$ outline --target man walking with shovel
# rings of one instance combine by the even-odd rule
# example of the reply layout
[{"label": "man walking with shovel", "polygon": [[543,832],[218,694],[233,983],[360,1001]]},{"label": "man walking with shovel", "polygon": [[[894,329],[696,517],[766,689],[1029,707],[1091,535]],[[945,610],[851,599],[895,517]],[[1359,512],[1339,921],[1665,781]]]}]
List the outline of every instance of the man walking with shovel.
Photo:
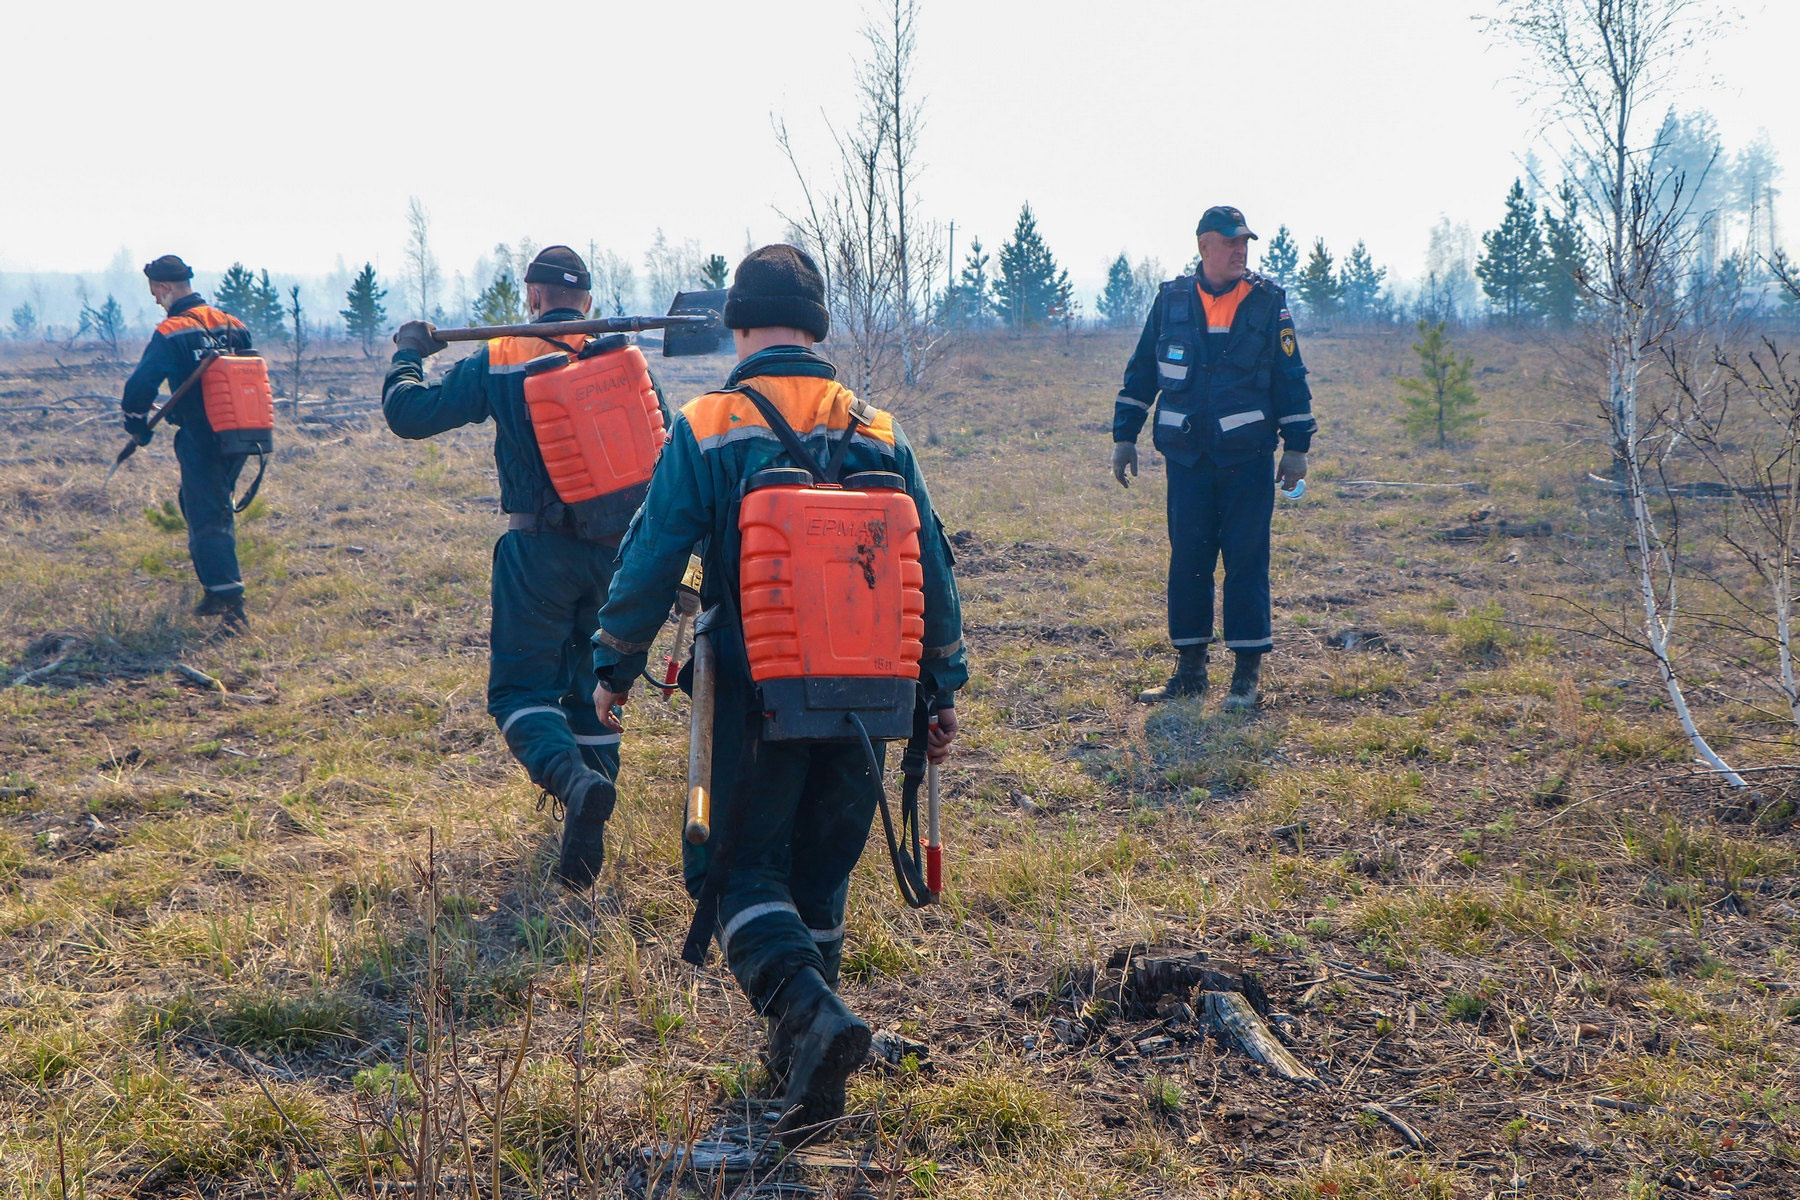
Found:
[{"label": "man walking with shovel", "polygon": [[[788,1106],[775,1131],[790,1146],[816,1136],[843,1113],[846,1080],[867,1054],[871,1031],[836,996],[849,877],[864,848],[881,795],[879,741],[914,735],[934,763],[946,755],[957,728],[952,694],[967,681],[951,552],[910,446],[892,417],[848,392],[813,347],[830,329],[823,282],[811,257],[791,245],[756,250],[738,266],[723,312],[740,360],[723,389],[689,402],[677,417],[645,502],[621,549],[620,564],[594,636],[598,716],[612,728],[676,593],[693,547],[704,546],[703,616],[695,642],[695,707],[712,738],[691,761],[711,762],[695,784],[711,798],[712,812],[690,817],[685,875],[699,906],[684,957],[702,962],[715,935],[739,984],[771,1025],[770,1066]],[[927,887],[914,878],[909,903]]]},{"label": "man walking with shovel", "polygon": [[[236,553],[233,491],[248,455],[228,452],[210,423],[197,379],[219,354],[248,354],[252,340],[244,323],[206,303],[191,285],[193,271],[176,255],[163,255],[143,267],[152,296],[167,315],[153,333],[122,392],[125,431],[138,447],[150,445],[158,420],[175,425],[174,448],[180,471],[179,506],[186,523],[191,562],[205,592],[194,614],[221,617],[224,628],[230,633],[245,627],[244,589]],[[158,388],[167,382],[172,396],[164,408],[152,411]],[[135,447],[128,445],[120,461]]]},{"label": "man walking with shovel", "polygon": [[[668,412],[640,353],[621,336],[598,338],[547,327],[581,320],[591,308],[589,268],[576,252],[558,244],[541,250],[524,272],[527,307],[542,336],[494,336],[432,386],[424,383],[423,358],[447,348],[431,324],[414,320],[401,326],[382,399],[389,429],[404,439],[423,439],[461,426],[495,421],[495,455],[508,525],[494,549],[488,707],[512,753],[562,809],[564,828],[555,876],[568,887],[586,889],[604,862],[604,826],[615,804],[621,735],[602,726],[593,707],[595,678],[588,664],[588,642],[611,580],[616,550],[661,447]],[[598,389],[625,403],[606,410],[617,420],[576,421],[576,409]],[[587,460],[637,466],[643,480],[594,481]]]}]

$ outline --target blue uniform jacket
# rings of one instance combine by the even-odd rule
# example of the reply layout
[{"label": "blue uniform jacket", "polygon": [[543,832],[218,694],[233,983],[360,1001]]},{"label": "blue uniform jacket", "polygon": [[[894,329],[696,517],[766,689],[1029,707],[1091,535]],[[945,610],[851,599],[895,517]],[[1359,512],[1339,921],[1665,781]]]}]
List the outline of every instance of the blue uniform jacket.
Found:
[{"label": "blue uniform jacket", "polygon": [[[496,427],[495,458],[501,486],[501,507],[507,513],[546,514],[555,512],[561,503],[543,462],[524,397],[523,354],[508,354],[504,364],[491,361],[490,346],[486,344],[448,370],[439,384],[425,385],[423,361],[418,352],[397,350],[385,380],[382,401],[384,417],[392,433],[409,440],[421,440],[452,429],[493,419]],[[544,312],[536,322],[579,320],[583,314],[568,308]],[[508,342],[534,343],[534,353],[549,354],[564,348],[539,339],[501,339]],[[659,385],[656,391],[666,427],[670,416]],[[577,348],[587,340],[583,337],[558,339]]]},{"label": "blue uniform jacket", "polygon": [[[1287,449],[1305,454],[1316,430],[1304,365],[1284,291],[1272,281],[1252,273],[1226,297],[1201,296],[1196,276],[1184,276],[1162,284],[1126,370],[1114,410],[1113,440],[1134,443],[1155,405],[1154,444],[1170,458],[1190,468],[1205,460],[1219,466],[1233,465],[1274,450],[1278,436]],[[1228,313],[1228,325],[1209,325],[1209,318]]]},{"label": "blue uniform jacket", "polygon": [[[235,317],[208,305],[197,292],[175,302],[146,345],[139,363],[127,380],[122,391],[121,410],[129,415],[143,415],[151,409],[161,385],[166,382],[172,392],[184,383],[201,357],[210,351],[249,352],[253,346],[246,326]],[[207,418],[199,384],[169,410],[164,420],[177,426],[192,423],[204,426]]]}]

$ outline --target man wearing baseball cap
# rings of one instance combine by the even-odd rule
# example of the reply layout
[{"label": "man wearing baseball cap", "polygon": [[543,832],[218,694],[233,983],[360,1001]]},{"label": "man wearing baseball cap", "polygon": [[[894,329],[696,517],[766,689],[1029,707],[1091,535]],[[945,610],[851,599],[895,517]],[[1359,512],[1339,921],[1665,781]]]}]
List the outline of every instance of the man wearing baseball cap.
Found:
[{"label": "man wearing baseball cap", "polygon": [[[614,807],[620,752],[618,732],[603,729],[592,706],[596,680],[588,665],[588,641],[610,584],[624,519],[614,528],[590,529],[560,499],[544,464],[525,399],[526,364],[545,355],[580,351],[590,339],[586,334],[494,338],[448,370],[439,384],[425,384],[423,359],[446,348],[427,321],[404,323],[395,334],[396,352],[384,386],[383,412],[390,429],[404,439],[419,439],[492,419],[496,430],[495,455],[508,525],[494,550],[488,708],[515,758],[563,811],[563,830],[556,877],[570,888],[585,889],[595,880],[604,859],[604,825]],[[580,320],[592,307],[587,264],[568,246],[552,245],[540,251],[525,270],[526,304],[534,323]]]},{"label": "man wearing baseball cap", "polygon": [[[1136,439],[1154,407],[1153,442],[1168,462],[1167,516],[1171,546],[1168,591],[1169,631],[1180,660],[1169,682],[1139,696],[1145,703],[1206,694],[1209,646],[1215,641],[1213,573],[1223,557],[1223,642],[1235,655],[1235,668],[1223,711],[1248,712],[1258,705],[1261,658],[1272,648],[1269,575],[1270,531],[1276,480],[1288,491],[1305,478],[1307,452],[1316,429],[1306,375],[1285,293],[1278,284],[1247,269],[1248,242],[1256,238],[1239,208],[1217,205],[1204,211],[1197,228],[1199,270],[1162,284],[1115,400],[1112,470],[1122,487],[1137,470]],[[1278,466],[1271,460],[1279,439],[1284,451]]]},{"label": "man wearing baseball cap", "polygon": [[[225,632],[234,633],[245,627],[244,592],[235,544],[235,516],[232,493],[248,455],[226,453],[208,420],[200,388],[196,385],[167,411],[166,422],[177,427],[172,443],[180,470],[179,506],[187,525],[190,558],[204,592],[195,615],[220,617]],[[211,306],[192,287],[193,270],[176,255],[162,255],[143,267],[150,293],[167,315],[157,326],[121,393],[125,432],[144,446],[155,436],[147,418],[161,385],[166,382],[172,394],[181,387],[203,357],[212,352],[245,353],[251,350],[251,336],[239,319]]]}]

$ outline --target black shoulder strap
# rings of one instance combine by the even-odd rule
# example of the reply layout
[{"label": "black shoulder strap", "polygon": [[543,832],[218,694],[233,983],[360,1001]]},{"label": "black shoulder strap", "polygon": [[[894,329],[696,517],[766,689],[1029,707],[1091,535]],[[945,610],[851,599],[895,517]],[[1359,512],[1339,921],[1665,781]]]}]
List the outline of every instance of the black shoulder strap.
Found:
[{"label": "black shoulder strap", "polygon": [[755,405],[797,466],[808,471],[817,481],[823,478],[818,464],[777,407],[757,390],[745,384],[741,384],[731,390],[743,394]]},{"label": "black shoulder strap", "polygon": [[847,425],[843,434],[836,443],[826,469],[826,481],[834,484],[839,481],[844,458],[859,425],[873,423],[875,409],[859,398],[852,396],[847,406]]},{"label": "black shoulder strap", "polygon": [[859,425],[868,423],[873,419],[868,406],[854,397],[848,407],[848,421],[844,433],[833,446],[829,459],[822,472],[813,456],[775,405],[754,388],[744,383],[729,390],[744,394],[757,407],[796,465],[808,471],[816,481],[831,484],[838,482],[846,452]]}]

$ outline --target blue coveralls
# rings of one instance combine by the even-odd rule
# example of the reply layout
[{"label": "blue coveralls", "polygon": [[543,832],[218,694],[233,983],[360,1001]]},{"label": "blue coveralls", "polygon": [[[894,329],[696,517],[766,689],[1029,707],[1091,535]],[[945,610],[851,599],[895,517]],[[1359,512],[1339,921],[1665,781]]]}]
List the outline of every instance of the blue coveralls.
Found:
[{"label": "blue coveralls", "polygon": [[[760,707],[727,589],[736,594],[738,488],[755,472],[790,460],[753,402],[738,393],[702,395],[681,409],[645,501],[621,547],[620,564],[594,638],[594,667],[612,692],[630,688],[672,603],[691,549],[704,543],[703,626],[718,655],[713,764],[713,840],[702,848],[684,848],[688,890],[698,899],[722,839],[731,843],[729,872],[717,898],[717,934],[729,967],[757,1008],[765,1012],[782,985],[809,966],[835,986],[842,950],[848,881],[867,841],[880,785],[869,773],[860,742],[763,741]],[[911,448],[890,415],[878,411],[848,446],[843,473],[877,470],[900,473],[919,513],[925,630],[919,690],[933,708],[949,707],[966,677],[952,555]],[[822,464],[849,421],[850,392],[836,383],[830,362],[798,347],[776,347],[740,362],[726,386],[748,383],[769,398]]]},{"label": "blue coveralls", "polygon": [[[389,428],[400,437],[417,440],[492,418],[503,511],[513,515],[512,526],[496,542],[493,558],[488,708],[509,748],[538,786],[550,789],[554,765],[578,746],[583,762],[617,782],[620,735],[603,729],[594,710],[595,677],[589,665],[589,641],[612,576],[620,528],[606,541],[578,537],[544,466],[524,398],[525,363],[533,358],[584,345],[586,337],[564,337],[558,346],[537,338],[496,338],[448,370],[440,384],[426,386],[421,356],[407,349],[396,352],[384,386],[383,411]],[[578,320],[583,314],[567,308],[542,313],[539,322]]]},{"label": "blue coveralls", "polygon": [[[207,592],[231,600],[244,592],[236,551],[232,494],[247,456],[223,454],[207,417],[198,383],[166,413],[165,421],[177,427],[173,444],[180,471],[179,505],[187,526],[190,556],[198,580]],[[122,392],[121,408],[126,414],[142,416],[151,409],[161,385],[166,382],[172,392],[181,386],[202,356],[213,351],[250,352],[252,342],[247,328],[236,318],[208,305],[197,292],[175,302],[153,333]]]},{"label": "blue coveralls", "polygon": [[1270,528],[1274,498],[1273,452],[1279,438],[1288,450],[1306,453],[1316,430],[1306,374],[1284,292],[1274,282],[1252,273],[1221,295],[1207,293],[1194,275],[1163,283],[1128,366],[1114,407],[1113,440],[1135,442],[1154,403],[1156,415],[1152,439],[1168,463],[1167,520],[1171,547],[1168,588],[1168,628],[1175,647],[1205,646],[1215,640],[1213,575],[1223,557],[1223,642],[1232,650],[1257,654],[1271,649]]}]

